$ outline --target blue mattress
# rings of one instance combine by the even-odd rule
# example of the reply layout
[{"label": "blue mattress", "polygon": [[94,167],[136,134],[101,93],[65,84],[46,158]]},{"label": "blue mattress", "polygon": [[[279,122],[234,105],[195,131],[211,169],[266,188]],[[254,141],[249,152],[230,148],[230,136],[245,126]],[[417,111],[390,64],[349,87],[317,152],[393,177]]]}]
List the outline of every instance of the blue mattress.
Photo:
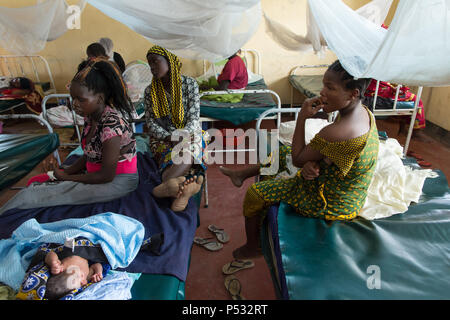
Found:
[{"label": "blue mattress", "polygon": [[[258,118],[266,110],[277,107],[277,105],[270,93],[259,93],[255,94],[245,94],[242,100],[237,103],[227,103],[200,99],[200,110],[201,116],[208,117],[220,120],[228,121],[236,125],[238,125],[249,122]],[[264,79],[248,84],[245,90],[267,89],[267,85],[265,84]]]},{"label": "blue mattress", "polygon": [[[450,190],[446,179],[441,171],[437,171],[440,177],[426,179],[419,203],[411,205],[406,213],[372,221],[359,218],[349,221],[338,221],[328,222],[323,220],[303,217],[296,213],[285,203],[270,208],[262,232],[262,245],[265,258],[269,267],[277,296],[282,299],[450,299],[450,278],[448,274],[450,267],[450,247],[448,243],[450,236]],[[405,163],[418,167],[414,160],[408,158]]]},{"label": "blue mattress", "polygon": [[[184,295],[184,284],[188,271],[191,248],[198,223],[198,204],[200,200],[201,192],[191,199],[186,210],[176,213],[170,210],[170,199],[156,199],[150,196],[153,187],[161,182],[156,164],[148,153],[138,152],[138,170],[140,179],[138,188],[127,196],[109,202],[84,205],[68,205],[24,210],[14,209],[9,210],[0,216],[0,239],[8,238],[19,225],[30,218],[34,218],[41,223],[49,222],[71,218],[80,218],[104,212],[114,212],[129,216],[142,222],[146,230],[145,237],[162,232],[164,233],[164,243],[162,247],[160,257],[149,252],[140,252],[135,259],[124,271],[143,274],[132,288],[133,299],[182,299]],[[77,156],[73,155],[67,159],[66,164],[74,161]]]}]

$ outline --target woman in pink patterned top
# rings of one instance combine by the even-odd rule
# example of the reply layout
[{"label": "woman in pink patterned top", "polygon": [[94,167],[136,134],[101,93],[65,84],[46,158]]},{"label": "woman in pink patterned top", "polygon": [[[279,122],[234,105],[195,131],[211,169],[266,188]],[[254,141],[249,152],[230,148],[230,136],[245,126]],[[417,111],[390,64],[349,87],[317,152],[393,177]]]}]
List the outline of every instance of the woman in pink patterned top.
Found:
[{"label": "woman in pink patterned top", "polygon": [[47,174],[51,181],[40,183],[33,183],[18,193],[0,209],[0,213],[13,208],[26,209],[40,207],[46,207],[67,204],[83,204],[109,201],[124,196],[137,188],[138,180],[136,150],[136,142],[133,136],[132,128],[124,116],[131,118],[133,108],[119,70],[114,64],[104,59],[92,59],[79,65],[79,71],[71,82],[70,91],[73,101],[73,106],[76,112],[85,116],[85,125],[82,136],[83,155],[76,160],[73,164],[63,169],[57,168]]}]

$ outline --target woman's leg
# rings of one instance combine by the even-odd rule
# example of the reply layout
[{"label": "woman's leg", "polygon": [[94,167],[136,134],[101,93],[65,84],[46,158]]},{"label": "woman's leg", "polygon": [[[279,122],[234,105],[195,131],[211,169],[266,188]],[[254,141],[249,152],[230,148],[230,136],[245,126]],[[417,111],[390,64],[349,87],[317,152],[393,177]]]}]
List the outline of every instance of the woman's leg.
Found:
[{"label": "woman's leg", "polygon": [[135,174],[123,174],[117,175],[112,182],[101,184],[86,184],[70,181],[64,181],[57,183],[46,183],[38,185],[31,185],[18,193],[5,204],[0,210],[0,214],[10,209],[16,208],[19,209],[25,209],[56,206],[59,205],[71,205],[86,204],[110,201],[122,197],[135,190],[138,185],[139,178],[137,173]]},{"label": "woman's leg", "polygon": [[260,165],[252,165],[243,169],[231,169],[220,166],[219,168],[222,173],[230,178],[233,184],[237,187],[241,187],[244,181],[248,178],[253,177],[259,175],[260,171]]},{"label": "woman's leg", "polygon": [[[287,155],[291,154],[291,146],[282,146],[273,152],[260,164],[251,165],[243,169],[231,169],[220,166],[219,168],[222,173],[230,178],[233,184],[237,187],[241,187],[244,181],[249,178],[259,175],[261,171],[261,168],[266,168],[271,166],[274,161],[278,161],[279,165],[278,168],[278,172],[286,171],[287,165]],[[262,179],[265,180],[275,178],[276,174],[269,176],[262,176]]]},{"label": "woman's leg", "polygon": [[244,199],[243,210],[243,214],[245,218],[245,229],[247,241],[244,245],[233,251],[234,258],[239,259],[251,258],[261,255],[260,242],[260,232],[261,224],[267,212],[266,209],[272,205],[288,198],[295,183],[295,178],[290,179],[268,180],[252,184],[247,191]]}]

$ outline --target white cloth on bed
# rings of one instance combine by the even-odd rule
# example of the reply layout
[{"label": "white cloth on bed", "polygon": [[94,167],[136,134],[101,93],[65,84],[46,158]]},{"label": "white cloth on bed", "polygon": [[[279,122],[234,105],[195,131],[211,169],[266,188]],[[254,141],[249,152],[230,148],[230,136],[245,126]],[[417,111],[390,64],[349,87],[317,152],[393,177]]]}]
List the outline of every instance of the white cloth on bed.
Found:
[{"label": "white cloth on bed", "polygon": [[37,248],[44,243],[64,243],[67,238],[84,237],[100,245],[112,269],[126,267],[133,261],[140,249],[145,233],[144,226],[138,220],[119,214],[108,212],[84,218],[67,219],[49,223],[39,224],[36,219],[27,220],[14,231],[10,239],[0,239],[0,281],[16,290],[18,290]]},{"label": "white cloth on bed", "polygon": [[[429,177],[436,177],[436,173],[429,169],[413,169],[409,166],[405,166],[402,161],[403,148],[396,139],[390,138],[385,141],[380,141],[379,151],[377,164],[371,184],[368,189],[368,193],[365,204],[361,210],[359,216],[369,220],[384,218],[407,211],[411,202],[418,202],[420,197],[425,179]],[[329,124],[326,120],[320,119],[307,119],[305,127],[305,139],[307,144],[323,127]],[[290,121],[281,124],[280,128],[279,141],[286,145],[291,145],[293,135],[295,128],[295,121]],[[290,172],[286,173],[280,173],[280,177],[291,177],[294,173],[291,166]]]},{"label": "white cloth on bed", "polygon": [[[46,112],[47,119],[49,123],[57,127],[71,126],[74,124],[72,111],[68,107],[64,105],[58,105],[57,107],[49,108]],[[83,126],[84,124],[84,118],[76,113],[76,120],[78,125]],[[40,116],[43,117],[43,115],[41,112]]]},{"label": "white cloth on bed", "polygon": [[395,214],[406,212],[411,202],[418,203],[424,183],[426,178],[438,176],[430,169],[414,169],[408,166],[405,166],[401,160],[403,151],[403,148],[396,139],[389,138],[385,141],[380,141],[379,151],[377,164],[371,184],[369,187],[366,201],[359,215],[364,218],[370,220],[388,217]]}]

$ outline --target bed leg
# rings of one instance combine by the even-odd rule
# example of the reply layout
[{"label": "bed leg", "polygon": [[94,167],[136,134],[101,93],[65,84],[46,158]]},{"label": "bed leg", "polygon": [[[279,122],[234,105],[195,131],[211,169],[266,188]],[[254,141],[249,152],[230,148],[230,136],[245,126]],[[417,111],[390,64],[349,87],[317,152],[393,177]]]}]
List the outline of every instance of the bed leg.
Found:
[{"label": "bed leg", "polygon": [[208,186],[207,173],[205,170],[204,190],[205,198],[205,203],[204,207],[207,208],[208,208],[209,203],[208,198]]}]

